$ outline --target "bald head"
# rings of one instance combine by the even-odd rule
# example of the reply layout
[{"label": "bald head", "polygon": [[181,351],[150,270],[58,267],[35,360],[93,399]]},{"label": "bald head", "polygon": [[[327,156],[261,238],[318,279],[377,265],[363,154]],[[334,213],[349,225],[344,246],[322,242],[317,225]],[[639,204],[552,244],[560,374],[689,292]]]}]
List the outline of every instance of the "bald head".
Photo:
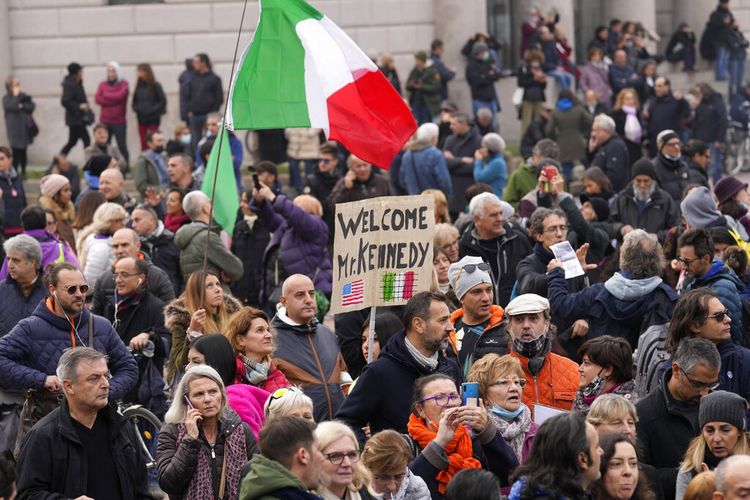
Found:
[{"label": "bald head", "polygon": [[131,229],[127,228],[123,228],[114,233],[112,240],[112,245],[114,254],[116,261],[128,257],[136,258],[141,246],[137,233]]},{"label": "bald head", "polygon": [[101,173],[99,180],[99,189],[105,196],[108,201],[112,201],[118,198],[123,190],[124,182],[123,176],[119,169],[108,168]]},{"label": "bald head", "polygon": [[317,310],[317,306],[315,296],[315,288],[311,279],[304,275],[296,274],[287,278],[282,285],[282,295],[279,302],[286,308],[287,316],[296,323],[303,325],[308,325],[315,317]]},{"label": "bald head", "polygon": [[716,469],[716,490],[713,494],[713,500],[735,500],[750,497],[750,456],[746,455],[734,455],[723,460]]}]

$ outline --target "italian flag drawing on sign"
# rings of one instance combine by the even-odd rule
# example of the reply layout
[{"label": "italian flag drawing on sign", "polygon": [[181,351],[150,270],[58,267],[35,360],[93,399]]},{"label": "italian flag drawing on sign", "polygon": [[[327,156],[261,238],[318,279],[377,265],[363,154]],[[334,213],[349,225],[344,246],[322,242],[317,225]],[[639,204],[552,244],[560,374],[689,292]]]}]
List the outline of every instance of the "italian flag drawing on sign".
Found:
[{"label": "italian flag drawing on sign", "polygon": [[382,168],[388,168],[393,158],[416,129],[416,123],[404,101],[365,53],[333,22],[303,0],[260,0],[261,13],[254,36],[242,55],[239,68],[232,83],[228,105],[228,126],[232,129],[259,129],[300,127],[322,128],[330,139],[337,140],[356,156]]}]

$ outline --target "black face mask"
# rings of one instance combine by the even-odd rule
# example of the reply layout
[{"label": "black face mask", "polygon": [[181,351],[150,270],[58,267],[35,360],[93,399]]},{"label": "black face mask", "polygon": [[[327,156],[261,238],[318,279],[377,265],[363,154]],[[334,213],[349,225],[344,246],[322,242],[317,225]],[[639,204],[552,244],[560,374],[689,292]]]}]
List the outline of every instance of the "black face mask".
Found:
[{"label": "black face mask", "polygon": [[541,352],[546,340],[546,335],[542,335],[536,339],[529,341],[522,341],[516,338],[512,341],[514,350],[522,356],[530,359],[535,357]]},{"label": "black face mask", "polygon": [[162,146],[157,146],[153,148],[153,151],[158,154],[160,154],[164,151],[164,147]]}]

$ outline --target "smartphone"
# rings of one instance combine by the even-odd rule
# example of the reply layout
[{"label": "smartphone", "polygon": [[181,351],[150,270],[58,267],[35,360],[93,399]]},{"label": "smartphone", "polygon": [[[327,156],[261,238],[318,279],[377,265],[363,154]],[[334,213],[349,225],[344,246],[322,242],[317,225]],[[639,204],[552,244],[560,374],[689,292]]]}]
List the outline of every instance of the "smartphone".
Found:
[{"label": "smartphone", "polygon": [[262,187],[259,180],[258,175],[255,173],[252,174],[252,178],[254,185],[254,187],[258,190],[260,190]]},{"label": "smartphone", "polygon": [[546,180],[543,184],[543,192],[552,192],[552,188],[553,186],[551,181],[558,173],[556,167],[546,166],[541,170]]},{"label": "smartphone", "polygon": [[474,407],[478,406],[479,392],[478,383],[474,382],[466,382],[461,384],[461,394],[462,398],[463,406],[467,406]]},{"label": "smartphone", "polygon": [[191,402],[188,396],[189,395],[184,395],[183,398],[187,405],[190,409],[194,409],[194,407]]}]

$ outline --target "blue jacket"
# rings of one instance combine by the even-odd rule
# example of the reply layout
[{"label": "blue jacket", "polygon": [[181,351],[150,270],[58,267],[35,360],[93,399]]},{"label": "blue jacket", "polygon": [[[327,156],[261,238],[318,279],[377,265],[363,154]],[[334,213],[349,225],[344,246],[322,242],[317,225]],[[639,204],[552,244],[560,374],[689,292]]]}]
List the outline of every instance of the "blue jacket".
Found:
[{"label": "blue jacket", "polygon": [[5,336],[21,319],[29,317],[33,313],[39,302],[47,295],[41,272],[29,297],[24,296],[18,284],[8,275],[0,284],[0,296],[2,299],[0,302],[0,337]]},{"label": "blue jacket", "polygon": [[474,178],[476,182],[486,183],[492,187],[495,195],[502,200],[504,190],[508,176],[508,172],[506,163],[504,157],[501,153],[497,153],[490,156],[489,161],[486,166],[482,160],[475,160],[474,167]]},{"label": "blue jacket", "polygon": [[609,65],[609,82],[613,92],[614,97],[623,89],[627,87],[635,87],[638,82],[638,77],[633,77],[634,69],[629,65],[624,68],[621,68],[614,64]]},{"label": "blue jacket", "polygon": [[[71,326],[65,318],[58,317],[47,306],[46,301],[41,301],[31,316],[23,319],[6,335],[0,339],[0,378],[3,388],[14,390],[42,389],[47,376],[55,373],[59,359],[64,350],[72,346],[71,337]],[[137,365],[134,358],[106,318],[94,315],[93,319],[94,333],[94,348],[109,356],[108,365],[112,375],[110,382],[110,399],[115,400],[123,398],[136,384],[138,377]],[[89,335],[88,330],[89,312],[85,308],[75,324],[78,334],[77,345],[87,344]]]},{"label": "blue jacket", "polygon": [[382,349],[379,358],[365,367],[353,389],[337,413],[336,418],[348,424],[357,434],[361,444],[365,441],[361,428],[369,423],[372,434],[387,429],[392,429],[405,434],[411,408],[414,382],[419,377],[439,372],[450,376],[459,387],[462,380],[459,368],[455,361],[445,357],[442,353],[438,353],[438,367],[433,371],[419,364],[408,351],[405,342],[405,332],[403,331],[390,338]]},{"label": "blue jacket", "polygon": [[702,287],[706,287],[716,293],[721,303],[728,309],[731,320],[731,335],[735,343],[741,344],[743,339],[742,332],[742,305],[740,294],[744,289],[745,285],[735,273],[722,262],[715,259],[712,265],[708,272],[699,278],[696,278],[688,285],[687,290],[691,290]]},{"label": "blue jacket", "polygon": [[736,93],[731,99],[730,118],[735,121],[742,123],[745,130],[747,130],[750,122],[750,96],[744,90]]},{"label": "blue jacket", "polygon": [[402,160],[399,176],[401,184],[406,190],[409,195],[419,195],[426,189],[440,189],[449,199],[452,195],[452,181],[443,155],[436,147],[422,144],[420,149],[415,148],[405,153]]},{"label": "blue jacket", "polygon": [[629,279],[618,272],[605,283],[598,283],[575,293],[570,293],[562,269],[558,268],[548,274],[548,297],[553,315],[566,318],[566,323],[571,323],[577,319],[587,319],[589,323],[588,338],[595,338],[606,334],[627,339],[633,348],[637,347],[638,337],[644,329],[653,324],[663,324],[670,320],[677,297],[676,292],[658,278],[640,279]]}]

